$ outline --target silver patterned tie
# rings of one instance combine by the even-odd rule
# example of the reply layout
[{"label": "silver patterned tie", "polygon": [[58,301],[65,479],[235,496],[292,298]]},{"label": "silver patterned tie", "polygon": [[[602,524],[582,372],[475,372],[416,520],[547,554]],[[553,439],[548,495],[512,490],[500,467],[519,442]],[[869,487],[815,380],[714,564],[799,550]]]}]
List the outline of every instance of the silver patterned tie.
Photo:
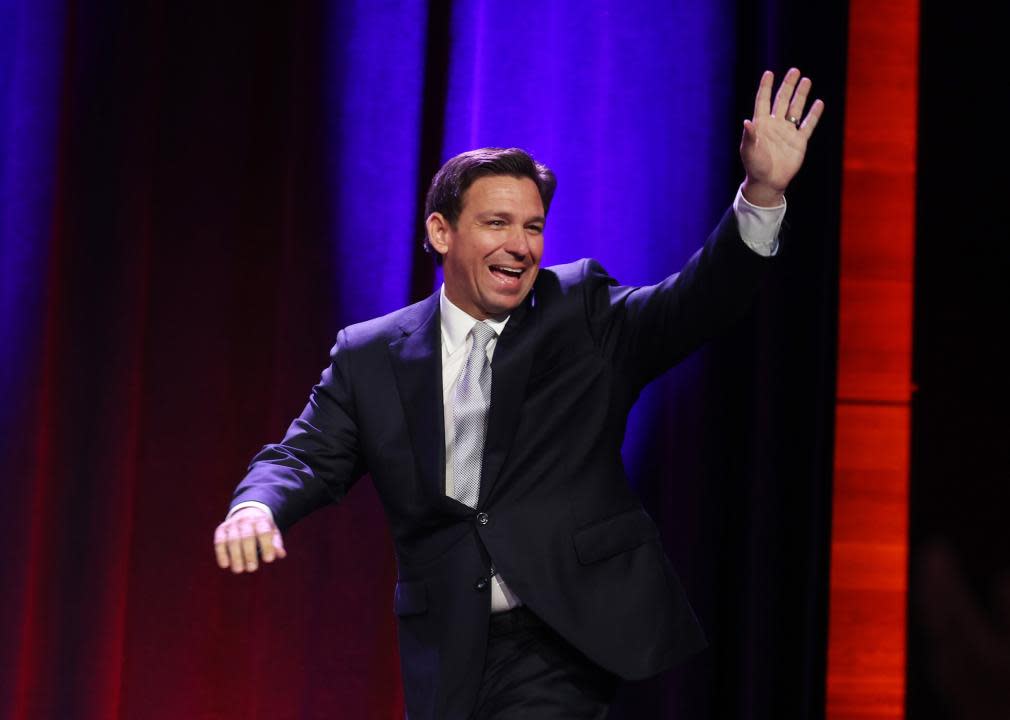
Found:
[{"label": "silver patterned tie", "polygon": [[487,346],[496,334],[485,322],[476,322],[471,331],[473,341],[471,349],[456,386],[453,408],[455,435],[452,443],[454,495],[457,500],[471,507],[476,507],[479,497],[481,473],[491,391],[491,368],[487,353]]}]

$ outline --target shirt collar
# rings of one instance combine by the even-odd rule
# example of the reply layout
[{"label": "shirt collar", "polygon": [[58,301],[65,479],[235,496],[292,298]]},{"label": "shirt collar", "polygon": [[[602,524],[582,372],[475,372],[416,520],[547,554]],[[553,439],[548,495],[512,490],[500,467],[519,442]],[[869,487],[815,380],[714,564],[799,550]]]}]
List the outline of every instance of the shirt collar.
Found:
[{"label": "shirt collar", "polygon": [[[456,306],[446,297],[444,283],[441,288],[439,301],[440,305],[441,327],[443,342],[446,352],[451,354],[464,343],[468,334],[478,320]],[[496,336],[500,335],[510,316],[507,315],[501,318],[489,318],[484,321],[494,331]]]}]

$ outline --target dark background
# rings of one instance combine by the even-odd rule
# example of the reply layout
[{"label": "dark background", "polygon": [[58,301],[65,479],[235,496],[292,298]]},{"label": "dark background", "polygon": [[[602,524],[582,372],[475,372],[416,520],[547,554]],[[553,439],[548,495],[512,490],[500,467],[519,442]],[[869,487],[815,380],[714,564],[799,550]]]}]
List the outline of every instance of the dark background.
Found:
[{"label": "dark background", "polygon": [[913,718],[1004,718],[1010,716],[1010,558],[1006,516],[1010,503],[1010,430],[1006,412],[1010,396],[1010,354],[1006,343],[1010,254],[1007,245],[1007,148],[1001,111],[995,110],[993,122],[964,123],[966,106],[997,108],[1005,91],[1005,37],[992,7],[974,1],[966,4],[925,3],[922,8],[914,350],[913,375],[918,389],[914,396],[911,457],[908,717]]}]

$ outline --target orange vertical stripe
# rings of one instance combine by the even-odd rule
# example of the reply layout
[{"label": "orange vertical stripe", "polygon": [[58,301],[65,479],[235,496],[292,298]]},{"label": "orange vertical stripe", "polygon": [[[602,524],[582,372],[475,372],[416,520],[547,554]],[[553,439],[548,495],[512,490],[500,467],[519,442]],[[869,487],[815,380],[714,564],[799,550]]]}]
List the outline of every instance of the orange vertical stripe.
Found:
[{"label": "orange vertical stripe", "polygon": [[828,720],[904,718],[907,567],[909,431],[911,383],[919,5],[917,0],[851,1],[843,165],[838,354],[827,692]]}]

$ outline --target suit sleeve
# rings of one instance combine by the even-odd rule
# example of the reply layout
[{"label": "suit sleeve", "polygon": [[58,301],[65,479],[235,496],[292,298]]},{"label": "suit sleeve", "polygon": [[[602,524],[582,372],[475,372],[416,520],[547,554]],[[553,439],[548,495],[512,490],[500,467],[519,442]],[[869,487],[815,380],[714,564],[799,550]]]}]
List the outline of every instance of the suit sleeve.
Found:
[{"label": "suit sleeve", "polygon": [[775,260],[756,254],[741,240],[734,211],[728,210],[701,249],[693,255],[680,272],[672,275],[656,285],[637,287],[620,286],[593,260],[587,264],[587,309],[591,330],[600,349],[631,381],[636,390],[681,360],[702,344],[729,327],[747,311],[763,277]]},{"label": "suit sleeve", "polygon": [[231,502],[232,507],[243,501],[259,501],[270,507],[279,528],[284,529],[319,507],[340,500],[354,483],[365,471],[360,450],[354,398],[351,386],[348,343],[345,331],[341,331],[330,354],[331,364],[322,374],[320,381],[312,390],[309,401],[298,418],[294,420],[280,443],[265,446],[252,460],[247,473],[236,489]]}]

